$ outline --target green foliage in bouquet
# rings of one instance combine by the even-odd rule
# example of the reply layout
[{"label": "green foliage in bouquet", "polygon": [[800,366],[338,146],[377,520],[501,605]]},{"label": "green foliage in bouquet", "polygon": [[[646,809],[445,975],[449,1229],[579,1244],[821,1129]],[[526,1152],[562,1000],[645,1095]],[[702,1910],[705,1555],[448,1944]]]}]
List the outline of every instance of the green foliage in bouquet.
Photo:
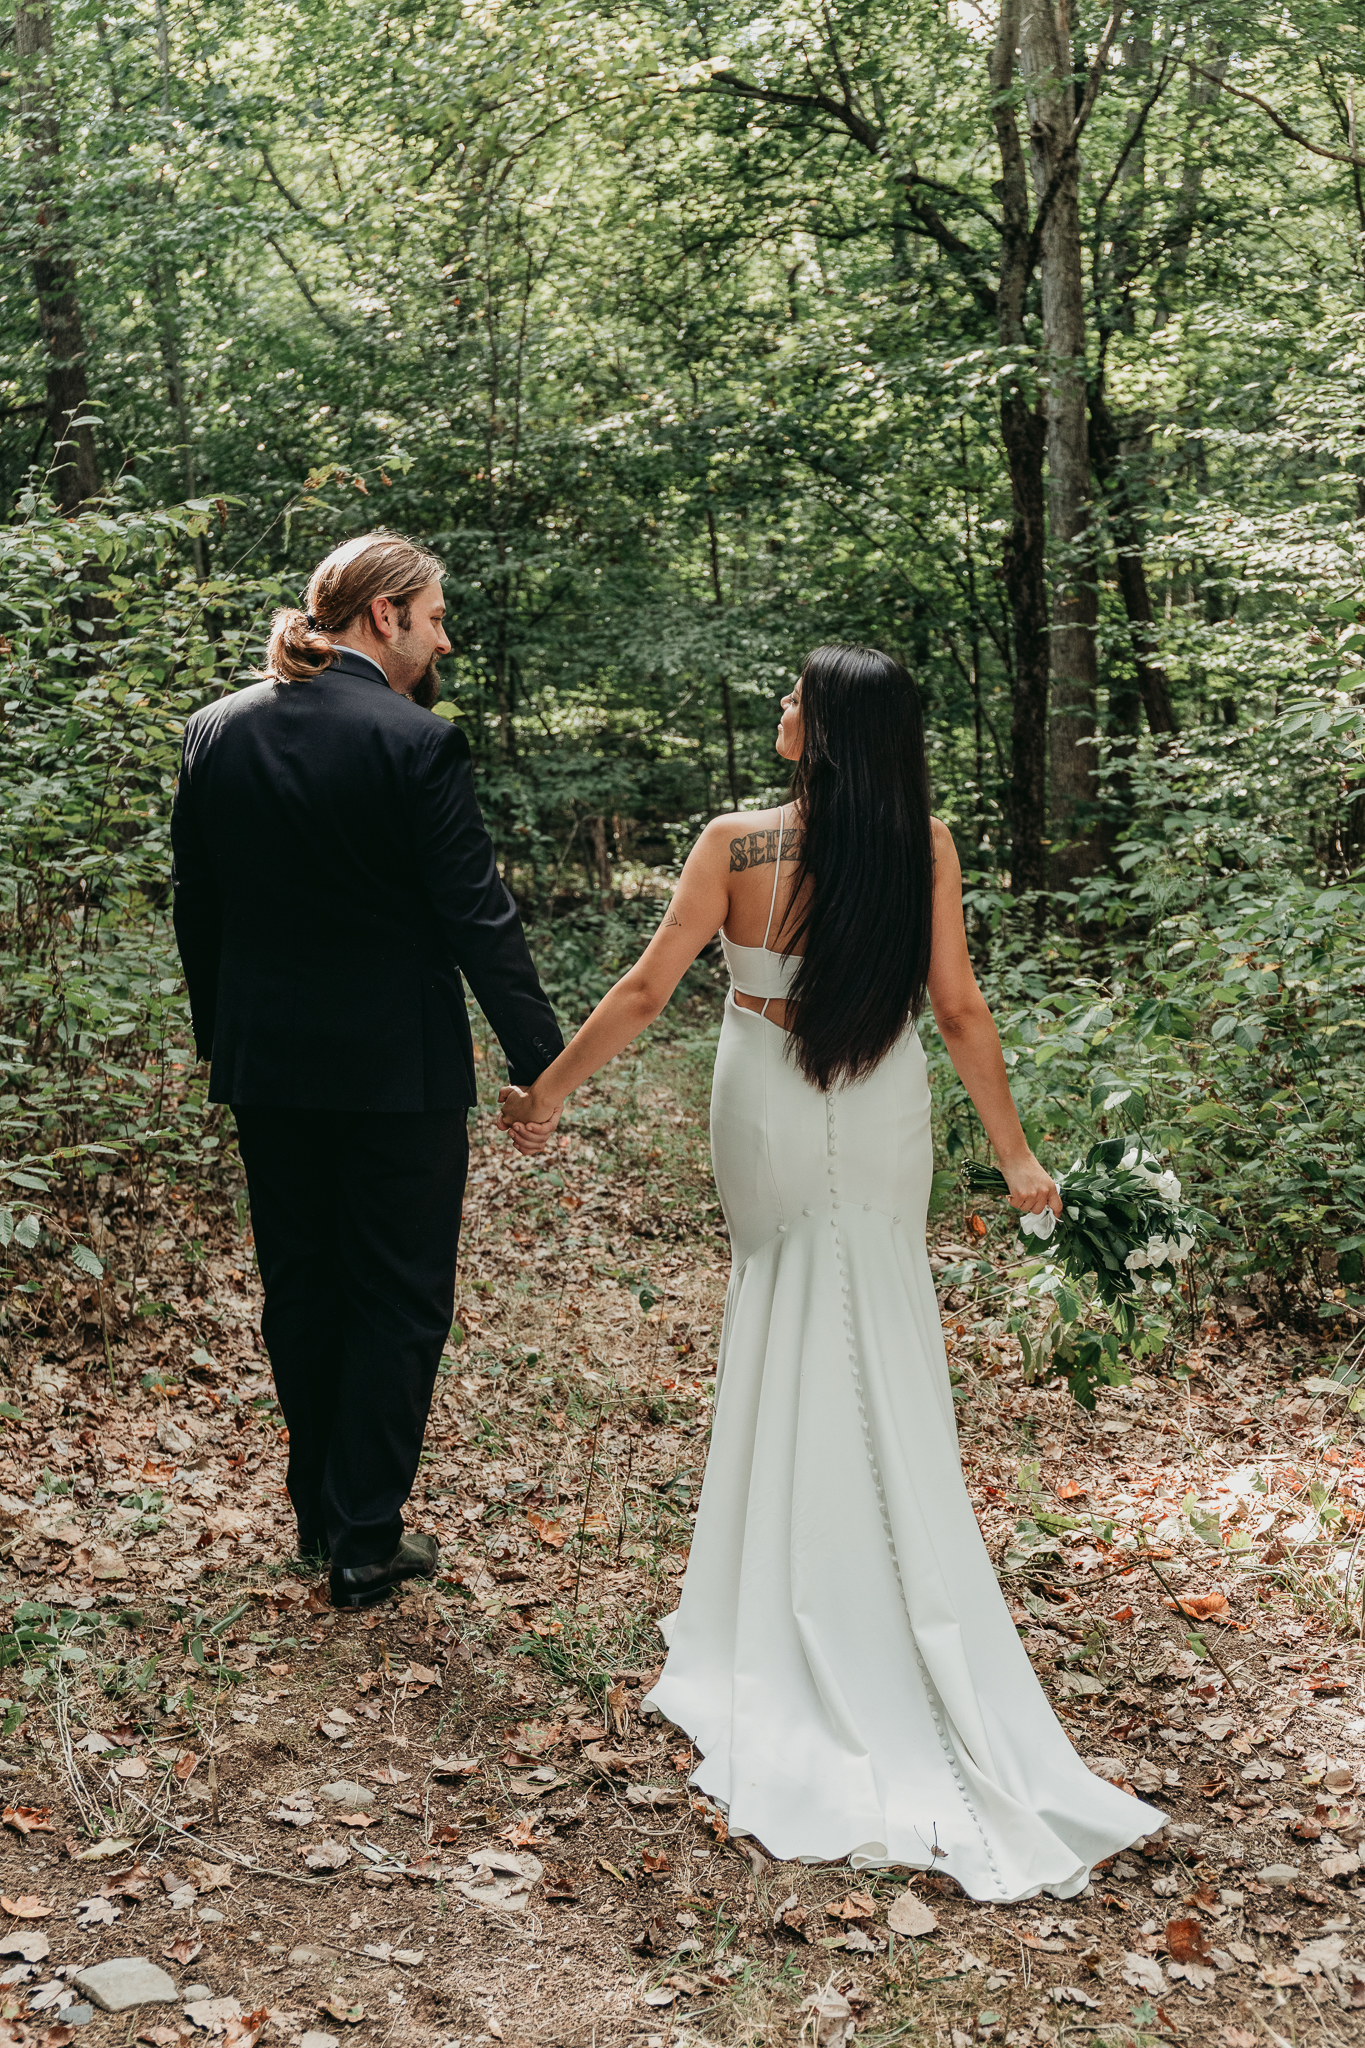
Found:
[{"label": "green foliage in bouquet", "polygon": [[[1064,1208],[1060,1219],[1050,1211],[1019,1217],[1020,1232],[1048,1245],[1047,1255],[1073,1280],[1092,1279],[1124,1337],[1135,1335],[1137,1324],[1131,1301],[1149,1272],[1158,1291],[1167,1291],[1177,1280],[1177,1264],[1193,1249],[1199,1234],[1195,1219],[1180,1207],[1181,1187],[1176,1175],[1161,1168],[1139,1139],[1120,1137],[1099,1142],[1065,1174],[1056,1177]],[[973,1194],[1007,1195],[1009,1185],[1000,1170],[971,1161],[966,1168],[966,1185]]]},{"label": "green foliage in bouquet", "polygon": [[[1128,1384],[1130,1375],[1121,1355],[1124,1349],[1150,1349],[1135,1300],[1147,1276],[1155,1293],[1168,1293],[1177,1281],[1177,1263],[1192,1251],[1200,1235],[1195,1217],[1181,1207],[1181,1186],[1175,1174],[1164,1170],[1139,1139],[1123,1137],[1098,1143],[1057,1182],[1064,1206],[1060,1220],[1050,1211],[1018,1218],[1021,1234],[1036,1241],[1047,1264],[1030,1284],[1030,1293],[1049,1298],[1053,1314],[1041,1335],[1019,1330],[1025,1376],[1031,1380],[1061,1377],[1080,1406],[1093,1410],[1099,1386]],[[972,1162],[965,1171],[966,1185],[972,1194],[1004,1195],[1009,1185],[999,1170]],[[1108,1312],[1112,1328],[1099,1331],[1086,1323],[1083,1300],[1068,1282],[1097,1296]]]}]

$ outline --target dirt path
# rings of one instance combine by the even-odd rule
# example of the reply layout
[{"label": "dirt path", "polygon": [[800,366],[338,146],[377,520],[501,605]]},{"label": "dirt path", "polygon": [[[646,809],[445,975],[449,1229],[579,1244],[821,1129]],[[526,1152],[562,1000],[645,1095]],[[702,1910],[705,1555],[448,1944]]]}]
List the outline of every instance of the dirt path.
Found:
[{"label": "dirt path", "polygon": [[[611,1150],[589,1104],[545,1172],[486,1142],[476,1150],[458,1315],[410,1518],[442,1539],[440,1581],[365,1616],[334,1616],[319,1578],[290,1565],[278,1413],[259,1347],[249,1245],[227,1218],[204,1232],[188,1203],[168,1203],[166,1234],[116,1352],[117,1400],[89,1316],[18,1343],[0,1449],[3,1532],[3,2014],[0,2041],[310,2042],[671,2048],[806,2041],[1085,2041],[1337,2042],[1365,2037],[1365,1918],[1359,1898],[1365,1722],[1358,1637],[1344,1628],[1341,1573],[1363,1519],[1365,1464],[1344,1399],[1294,1382],[1316,1363],[1284,1333],[1207,1331],[1178,1352],[1185,1380],[1148,1375],[1086,1417],[1063,1396],[1024,1386],[1013,1341],[958,1293],[945,1300],[972,1497],[1032,1659],[1091,1768],[1136,1787],[1173,1817],[1163,1837],[1111,1863],[1080,1900],[982,1908],[943,1879],[774,1864],[736,1843],[684,1782],[692,1752],[675,1730],[637,1712],[662,1653],[654,1618],[675,1605],[704,1453],[728,1258],[700,1163],[704,1142],[686,1087],[652,1082],[630,1148]],[[72,2025],[61,2017],[76,1972],[116,1956],[146,1956],[169,1972],[181,2000]]]}]

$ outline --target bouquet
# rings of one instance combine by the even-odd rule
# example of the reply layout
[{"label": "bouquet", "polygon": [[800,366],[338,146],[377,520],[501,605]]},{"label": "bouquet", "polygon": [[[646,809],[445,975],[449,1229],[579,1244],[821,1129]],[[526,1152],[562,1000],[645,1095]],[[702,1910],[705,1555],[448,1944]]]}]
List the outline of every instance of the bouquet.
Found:
[{"label": "bouquet", "polygon": [[[1173,1284],[1177,1278],[1176,1266],[1194,1247],[1200,1234],[1194,1216],[1181,1208],[1181,1182],[1138,1140],[1122,1138],[1101,1142],[1056,1181],[1064,1208],[1060,1219],[1050,1210],[1018,1217],[1022,1234],[1049,1244],[1049,1253],[1073,1280],[1093,1273],[1099,1293],[1112,1310],[1126,1310],[1146,1275]],[[966,1169],[966,1184],[973,1194],[1006,1194],[1009,1186],[1000,1170],[971,1162]]]}]

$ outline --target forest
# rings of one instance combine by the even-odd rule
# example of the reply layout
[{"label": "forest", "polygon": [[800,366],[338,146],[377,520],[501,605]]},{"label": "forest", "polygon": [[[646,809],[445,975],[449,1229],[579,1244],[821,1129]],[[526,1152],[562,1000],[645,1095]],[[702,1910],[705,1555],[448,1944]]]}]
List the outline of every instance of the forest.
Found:
[{"label": "forest", "polygon": [[[1360,534],[1365,512],[1365,191],[1354,109],[1363,30],[1350,6],[1023,11],[1019,5],[443,5],[41,5],[24,2],[6,36],[0,450],[4,708],[0,829],[5,1230],[13,1259],[39,1246],[98,1263],[88,1190],[117,1161],[135,1209],[229,1142],[193,1071],[167,916],[167,814],[184,716],[253,673],[270,615],[338,539],[383,523],[432,544],[445,559],[453,644],[440,708],[470,734],[485,813],[554,997],[573,1023],[635,950],[699,824],[717,811],[775,799],[775,704],[813,643],[860,638],[904,658],[924,693],[936,806],[958,840],[978,971],[996,1006],[1031,1131],[1062,1152],[1142,1130],[1190,1177],[1208,1223],[1185,1293],[1349,1328],[1364,1304],[1361,1087]],[[947,1071],[939,1091],[945,1175],[982,1139]]]},{"label": "forest", "polygon": [[[1058,0],[18,0],[0,29],[0,1647],[1,2038],[15,2048],[68,2048],[83,1964],[157,1955],[184,1980],[185,2021],[138,2034],[155,2048],[378,2040],[403,2048],[738,2048],[890,2042],[1344,2041],[1365,1999],[1365,1962],[1349,1959],[1365,1838],[1365,1554],[1365,389],[1365,14],[1357,0],[1173,6]],[[411,1513],[441,1540],[441,1577],[366,1620],[335,1616],[291,1536],[245,1190],[229,1113],[207,1101],[171,926],[170,815],[186,718],[255,677],[272,617],[338,542],[384,526],[442,557],[451,651],[435,711],[468,733],[484,817],[566,1036],[644,944],[705,821],[782,798],[777,707],[814,646],[860,640],[903,660],[923,696],[935,806],[962,857],[969,939],[1030,1141],[1051,1170],[1132,1145],[1177,1176],[1196,1242],[1117,1311],[981,1200],[986,1136],[929,1022],[936,1169],[930,1243],[971,1501],[1032,1665],[1091,1770],[1179,1815],[1075,1896],[994,1912],[934,1873],[777,1865],[689,1785],[692,1745],[639,1711],[663,1656],[653,1622],[677,1597],[707,1442],[728,1255],[704,1133],[724,969],[708,948],[651,1034],[578,1096],[544,1159],[516,1159],[492,1125],[502,1059],[485,1024],[456,1307]]]}]

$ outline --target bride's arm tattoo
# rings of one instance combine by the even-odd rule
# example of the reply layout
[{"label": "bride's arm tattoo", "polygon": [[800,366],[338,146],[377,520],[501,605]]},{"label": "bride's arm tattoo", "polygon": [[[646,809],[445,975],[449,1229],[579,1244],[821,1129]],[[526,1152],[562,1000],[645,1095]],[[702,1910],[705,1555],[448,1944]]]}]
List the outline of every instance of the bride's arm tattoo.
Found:
[{"label": "bride's arm tattoo", "polygon": [[[772,863],[778,859],[779,830],[775,828],[732,838],[730,842],[730,873]],[[803,851],[804,835],[802,828],[793,828],[781,833],[781,857],[783,862],[798,860]]]},{"label": "bride's arm tattoo", "polygon": [[682,922],[671,905],[663,921],[663,928],[681,928]]}]

